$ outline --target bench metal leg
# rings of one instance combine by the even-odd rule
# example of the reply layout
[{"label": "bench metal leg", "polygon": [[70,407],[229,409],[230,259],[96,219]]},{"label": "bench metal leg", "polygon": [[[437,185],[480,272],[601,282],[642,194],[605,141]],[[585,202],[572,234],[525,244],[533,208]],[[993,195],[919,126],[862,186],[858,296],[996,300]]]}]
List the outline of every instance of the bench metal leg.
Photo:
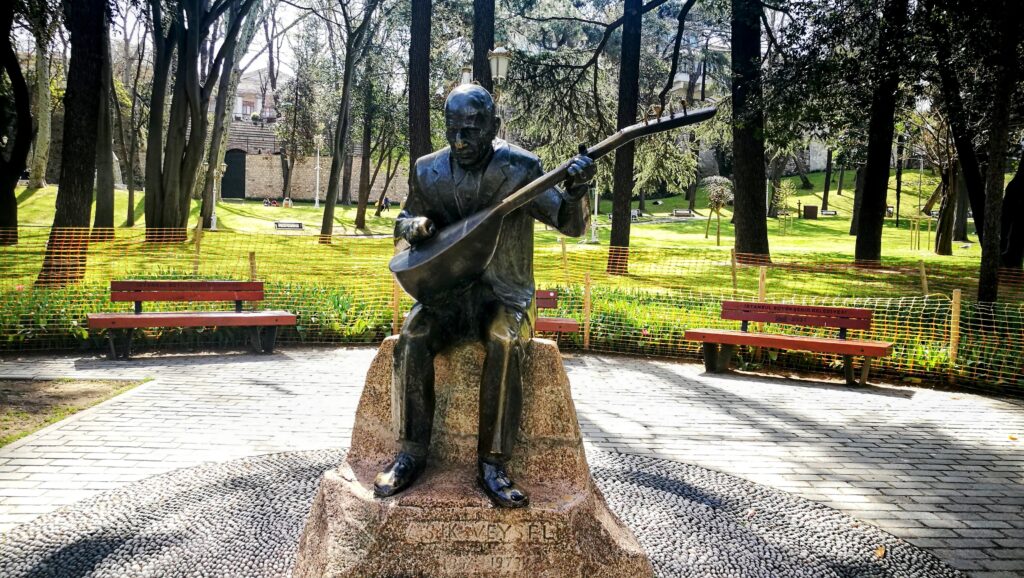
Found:
[{"label": "bench metal leg", "polygon": [[261,327],[250,327],[248,332],[249,334],[249,344],[250,350],[254,353],[260,353],[263,349],[261,335]]},{"label": "bench metal leg", "polygon": [[278,326],[272,326],[263,328],[261,335],[262,351],[268,354],[273,353],[278,332]]},{"label": "bench metal leg", "polygon": [[703,342],[703,354],[706,373],[722,373],[727,371],[732,357],[735,351],[735,346],[731,345],[720,345],[715,343]]},{"label": "bench metal leg", "polygon": [[861,377],[860,386],[868,386],[868,379],[870,371],[870,367],[872,362],[872,358],[865,356],[861,370]]},{"label": "bench metal leg", "polygon": [[[134,329],[109,329],[107,333],[109,345],[109,350],[108,357],[111,360],[124,359],[129,359],[132,351]],[[120,347],[117,346],[120,340]]]},{"label": "bench metal leg", "polygon": [[705,369],[706,373],[715,373],[717,369],[718,349],[718,344],[706,342],[703,342],[702,346]]},{"label": "bench metal leg", "polygon": [[845,380],[847,385],[857,385],[853,365],[853,356],[849,355],[843,355],[843,367]]},{"label": "bench metal leg", "polygon": [[728,371],[732,359],[736,350],[736,346],[727,344],[723,344],[719,346],[718,357],[716,361],[716,373],[723,373]]}]

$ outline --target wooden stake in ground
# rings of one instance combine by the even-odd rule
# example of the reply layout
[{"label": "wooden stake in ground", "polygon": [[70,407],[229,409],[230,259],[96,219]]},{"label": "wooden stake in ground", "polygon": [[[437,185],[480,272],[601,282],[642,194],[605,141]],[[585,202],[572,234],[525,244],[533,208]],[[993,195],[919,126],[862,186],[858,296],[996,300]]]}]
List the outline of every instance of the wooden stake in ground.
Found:
[{"label": "wooden stake in ground", "polygon": [[956,363],[960,337],[960,327],[961,305],[962,291],[959,289],[954,289],[952,297],[950,324],[949,366],[949,379],[951,383],[955,382],[956,374]]},{"label": "wooden stake in ground", "polygon": [[584,350],[589,350],[590,346],[591,317],[592,299],[591,293],[592,289],[590,272],[586,272],[584,279],[584,304],[583,321],[584,325],[583,338],[583,346]]}]

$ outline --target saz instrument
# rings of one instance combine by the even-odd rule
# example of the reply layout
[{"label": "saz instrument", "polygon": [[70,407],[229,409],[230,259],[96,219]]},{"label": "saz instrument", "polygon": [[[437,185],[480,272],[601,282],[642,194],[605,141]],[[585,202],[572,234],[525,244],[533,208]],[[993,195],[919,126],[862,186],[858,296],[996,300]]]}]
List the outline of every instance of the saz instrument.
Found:
[{"label": "saz instrument", "polygon": [[[524,206],[541,194],[567,178],[570,159],[506,197],[500,202],[441,229],[432,237],[398,252],[391,260],[389,266],[400,286],[418,302],[428,303],[442,301],[481,276],[490,262],[496,247],[503,219],[508,214]],[[716,108],[710,107],[687,112],[682,112],[644,121],[618,131],[589,149],[580,144],[580,153],[596,160],[637,138],[705,121],[714,116]]]}]

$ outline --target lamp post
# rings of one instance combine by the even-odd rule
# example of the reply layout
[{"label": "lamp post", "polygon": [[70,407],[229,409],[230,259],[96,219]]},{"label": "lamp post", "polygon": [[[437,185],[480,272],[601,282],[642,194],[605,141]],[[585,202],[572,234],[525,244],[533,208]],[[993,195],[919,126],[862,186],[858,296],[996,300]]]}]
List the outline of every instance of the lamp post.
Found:
[{"label": "lamp post", "polygon": [[502,122],[499,128],[499,137],[504,139],[506,131],[505,129],[506,125],[503,112],[502,113],[501,87],[507,76],[508,66],[510,58],[510,53],[505,47],[497,47],[488,52],[488,57],[495,94],[495,99],[498,110],[498,116],[502,118]]},{"label": "lamp post", "polygon": [[589,242],[593,244],[599,243],[597,228],[597,219],[599,212],[599,194],[597,186],[591,185],[594,191],[594,212],[593,217],[591,220],[591,238]]},{"label": "lamp post", "polygon": [[320,152],[323,141],[323,135],[319,132],[314,138],[316,149],[316,154],[315,177],[316,181],[315,186],[315,200],[314,207],[319,209],[320,205],[319,200],[320,176]]}]

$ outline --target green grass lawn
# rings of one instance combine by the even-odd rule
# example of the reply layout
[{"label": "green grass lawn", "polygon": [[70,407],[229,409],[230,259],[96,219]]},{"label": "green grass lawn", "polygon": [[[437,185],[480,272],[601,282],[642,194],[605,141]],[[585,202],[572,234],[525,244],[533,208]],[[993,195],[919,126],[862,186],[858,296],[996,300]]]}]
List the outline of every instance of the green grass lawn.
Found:
[{"label": "green grass lawn", "polygon": [[[204,236],[201,273],[207,270],[214,275],[247,270],[246,250],[257,251],[261,276],[286,280],[320,280],[336,272],[338,259],[345,259],[347,268],[361,271],[364,258],[368,272],[391,253],[390,242],[385,240],[356,247],[337,239],[334,246],[317,245],[314,235],[320,230],[323,209],[314,208],[312,203],[298,203],[293,208],[265,207],[260,200],[219,202],[217,209],[219,232]],[[716,219],[705,239],[707,204],[704,188],[698,188],[697,218],[671,219],[672,210],[688,206],[682,194],[646,204],[647,216],[631,225],[631,249],[630,270],[633,283],[650,286],[675,286],[685,268],[677,262],[668,267],[666,258],[727,261],[734,242],[730,206],[722,211],[720,245],[715,242]],[[856,238],[849,234],[853,172],[846,174],[843,194],[837,194],[838,173],[833,176],[829,205],[839,215],[810,220],[795,217],[797,204],[820,206],[825,173],[810,173],[813,190],[799,190],[790,202],[792,218],[784,231],[782,219],[768,219],[769,240],[773,258],[804,263],[850,263],[853,259]],[[932,273],[950,280],[976,278],[980,249],[977,243],[955,243],[952,256],[937,256],[931,248],[935,233],[922,232],[921,249],[911,249],[910,220],[937,184],[939,177],[909,169],[905,172],[899,228],[894,218],[886,218],[883,236],[883,261],[890,267],[912,268],[924,261]],[[141,248],[127,242],[122,248],[116,244],[96,248],[97,258],[90,257],[89,274],[101,277],[125,273],[166,274],[195,272],[191,246]],[[595,246],[571,240],[571,268],[599,271],[610,236],[610,201],[602,200],[597,220],[600,243]],[[57,189],[51,186],[37,191],[19,190],[19,223],[43,227],[50,225]],[[335,235],[389,235],[397,209],[376,218],[368,208],[367,229],[357,230],[354,226],[355,206],[337,206],[334,231]],[[538,279],[560,267],[560,234],[537,223]],[[33,278],[41,261],[41,237],[29,242],[30,233],[25,232],[22,258],[0,265],[19,282]],[[840,273],[832,273],[835,286],[816,291],[834,294],[844,288],[851,294],[870,294],[891,281],[878,280],[879,285],[846,284]],[[779,281],[798,293],[824,283],[824,276],[791,275]],[[276,220],[299,221],[306,226],[305,234],[281,234],[273,228]],[[124,226],[128,202],[126,190],[115,192],[116,221]],[[129,240],[144,228],[143,194],[137,192],[135,232],[118,236]],[[890,181],[888,205],[896,205],[894,173]],[[192,203],[190,224],[198,218],[199,202]],[[731,279],[714,279],[715,284],[731,283]],[[798,177],[788,177],[798,187]],[[546,251],[552,254],[551,259],[542,258]]]},{"label": "green grass lawn", "polygon": [[[319,232],[322,222],[322,208],[315,209],[312,202],[297,202],[293,208],[273,207],[264,207],[261,200],[220,201],[216,209],[219,230],[226,231],[267,233],[275,231],[274,221],[301,221],[306,229]],[[23,226],[48,226],[52,223],[57,186],[48,186],[41,189],[31,191],[21,187],[17,191],[19,216],[19,224]],[[382,217],[374,217],[372,206],[367,209],[367,229],[355,230],[356,206],[337,205],[335,216],[334,235],[349,235],[390,234],[397,210],[393,209]],[[124,190],[115,190],[115,222],[119,228],[127,225],[128,192]],[[134,207],[135,227],[145,227],[144,202],[145,193],[137,191]],[[190,226],[194,226],[200,210],[200,201],[194,200],[191,204],[189,219]]]}]

